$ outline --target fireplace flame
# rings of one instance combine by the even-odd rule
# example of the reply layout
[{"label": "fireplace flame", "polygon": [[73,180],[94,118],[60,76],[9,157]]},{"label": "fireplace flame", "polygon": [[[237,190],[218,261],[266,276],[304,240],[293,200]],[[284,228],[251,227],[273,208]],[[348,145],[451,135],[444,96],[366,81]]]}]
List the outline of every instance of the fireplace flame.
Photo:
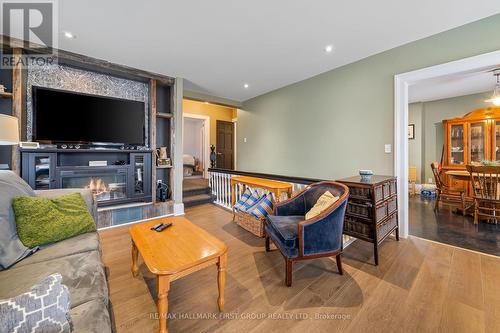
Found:
[{"label": "fireplace flame", "polygon": [[91,178],[89,185],[88,185],[84,188],[90,189],[95,196],[99,195],[103,193],[108,192],[108,189],[105,183],[102,179],[98,178],[98,179]]}]

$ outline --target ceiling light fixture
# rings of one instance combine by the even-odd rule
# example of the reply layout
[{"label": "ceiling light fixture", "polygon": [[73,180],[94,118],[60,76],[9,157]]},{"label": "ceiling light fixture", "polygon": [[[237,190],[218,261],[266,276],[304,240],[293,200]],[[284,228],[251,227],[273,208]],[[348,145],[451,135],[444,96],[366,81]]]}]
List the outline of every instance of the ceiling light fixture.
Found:
[{"label": "ceiling light fixture", "polygon": [[203,103],[208,105],[209,103],[210,102],[206,101]]},{"label": "ceiling light fixture", "polygon": [[65,37],[69,39],[75,39],[76,37],[75,35],[68,31],[65,31],[64,34]]},{"label": "ceiling light fixture", "polygon": [[245,83],[244,86],[245,89],[248,89],[249,88],[249,84]]},{"label": "ceiling light fixture", "polygon": [[500,70],[494,72],[494,76],[496,76],[496,83],[493,94],[491,98],[487,100],[484,101],[490,103],[491,103],[496,106],[500,106],[500,83],[499,79],[500,75]]},{"label": "ceiling light fixture", "polygon": [[333,50],[333,45],[326,45],[324,49],[326,53],[331,53]]}]

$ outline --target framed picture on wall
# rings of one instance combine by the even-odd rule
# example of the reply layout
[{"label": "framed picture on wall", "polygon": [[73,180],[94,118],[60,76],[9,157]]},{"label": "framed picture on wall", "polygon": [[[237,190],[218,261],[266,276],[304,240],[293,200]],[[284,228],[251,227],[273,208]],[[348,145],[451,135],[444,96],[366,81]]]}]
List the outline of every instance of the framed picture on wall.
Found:
[{"label": "framed picture on wall", "polygon": [[415,129],[415,125],[413,124],[409,124],[408,127],[408,139],[415,139],[415,135],[414,131]]}]

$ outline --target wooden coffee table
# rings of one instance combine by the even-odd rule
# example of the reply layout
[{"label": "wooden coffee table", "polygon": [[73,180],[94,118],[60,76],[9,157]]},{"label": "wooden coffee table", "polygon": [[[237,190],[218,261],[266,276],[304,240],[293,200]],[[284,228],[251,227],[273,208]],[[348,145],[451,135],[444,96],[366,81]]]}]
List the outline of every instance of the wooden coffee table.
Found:
[{"label": "wooden coffee table", "polygon": [[[227,258],[227,249],[225,244],[188,220],[183,217],[169,217],[161,218],[134,225],[128,229],[132,239],[132,274],[137,277],[139,269],[137,261],[140,253],[149,271],[157,276],[157,287],[158,299],[157,304],[160,324],[159,333],[168,333],[167,325],[168,307],[168,294],[170,282],[214,264],[218,265],[218,289],[219,293],[218,302],[219,311],[223,311],[224,305],[224,295],[225,273]],[[149,229],[159,222],[168,223],[174,224],[160,233]]]}]

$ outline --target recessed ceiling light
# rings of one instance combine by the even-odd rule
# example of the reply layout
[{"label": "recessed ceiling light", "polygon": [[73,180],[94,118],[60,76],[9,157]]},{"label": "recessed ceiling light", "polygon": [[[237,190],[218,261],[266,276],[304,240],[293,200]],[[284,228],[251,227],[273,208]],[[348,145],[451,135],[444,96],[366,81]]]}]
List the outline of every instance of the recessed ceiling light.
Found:
[{"label": "recessed ceiling light", "polygon": [[209,104],[209,102],[207,101],[205,101],[204,104]]},{"label": "recessed ceiling light", "polygon": [[249,88],[249,84],[245,83],[244,86],[245,89]]},{"label": "recessed ceiling light", "polygon": [[70,32],[69,31],[65,31],[64,34],[65,37],[69,39],[73,39],[77,37],[76,36]]},{"label": "recessed ceiling light", "polygon": [[333,50],[333,45],[326,45],[324,49],[326,53],[331,53]]}]

